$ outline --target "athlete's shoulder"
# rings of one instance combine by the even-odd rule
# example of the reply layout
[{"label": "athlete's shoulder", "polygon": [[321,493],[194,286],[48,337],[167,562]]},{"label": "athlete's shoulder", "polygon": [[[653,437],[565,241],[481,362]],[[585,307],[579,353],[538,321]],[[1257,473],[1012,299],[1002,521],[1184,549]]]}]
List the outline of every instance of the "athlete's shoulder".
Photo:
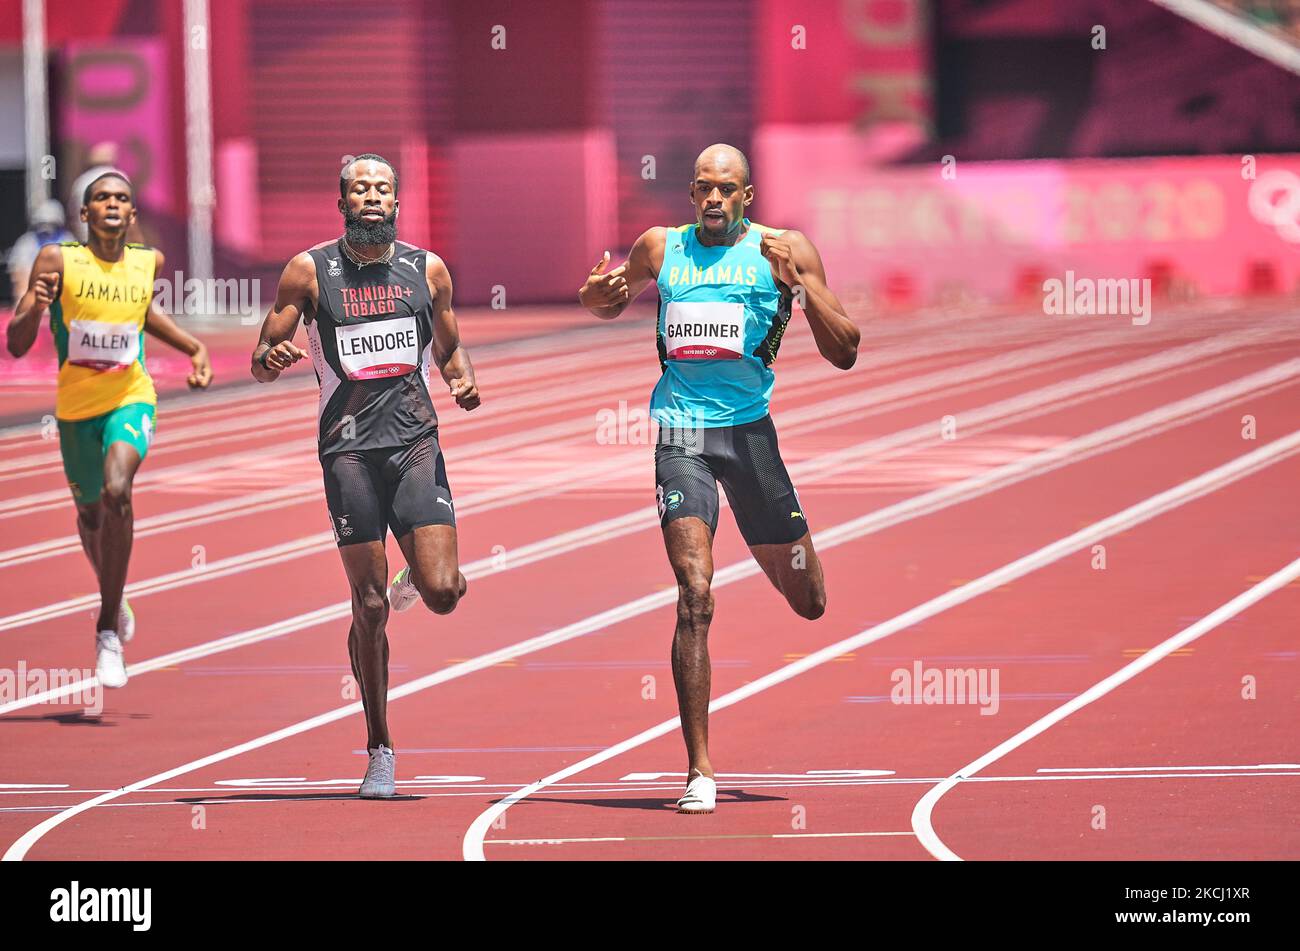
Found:
[{"label": "athlete's shoulder", "polygon": [[161,267],[165,262],[165,258],[161,250],[151,245],[134,242],[129,242],[124,246],[125,256],[132,259],[132,265],[138,267],[145,261],[152,259],[155,267]]},{"label": "athlete's shoulder", "polygon": [[664,259],[668,233],[673,229],[663,226],[654,226],[642,233],[633,244],[629,254],[629,262],[632,266],[632,273],[644,275],[647,271],[651,278],[657,278]]},{"label": "athlete's shoulder", "polygon": [[445,266],[442,258],[432,250],[415,245],[409,242],[398,240],[394,242],[394,259],[400,263],[404,259],[415,267],[418,263],[420,255],[424,255],[426,268],[436,266]]},{"label": "athlete's shoulder", "polygon": [[[404,257],[413,261],[419,252],[425,254],[424,273],[430,289],[435,296],[444,291],[450,294],[452,290],[452,280],[449,268],[443,258],[431,250],[422,248],[412,245],[404,245],[411,250],[397,256],[400,260]],[[404,244],[399,241],[399,246]]]},{"label": "athlete's shoulder", "polygon": [[634,245],[634,251],[638,246],[655,251],[659,251],[665,246],[670,233],[675,233],[678,229],[667,226],[653,226],[639,236]]},{"label": "athlete's shoulder", "polygon": [[290,258],[282,272],[281,285],[298,286],[314,286],[317,280],[316,259],[313,252],[327,248],[332,243],[327,241],[300,252]]},{"label": "athlete's shoulder", "polygon": [[782,235],[799,235],[799,232],[789,229],[776,228],[761,224],[751,220],[750,226],[761,234]]},{"label": "athlete's shoulder", "polygon": [[75,253],[74,246],[79,246],[79,243],[74,242],[65,247],[65,242],[47,244],[39,248],[31,268],[33,274],[43,271],[55,270],[61,273],[64,267],[64,263],[69,253]]},{"label": "athlete's shoulder", "polygon": [[338,242],[338,238],[332,238],[318,243],[300,253],[295,257],[310,256],[311,252],[336,246]]}]

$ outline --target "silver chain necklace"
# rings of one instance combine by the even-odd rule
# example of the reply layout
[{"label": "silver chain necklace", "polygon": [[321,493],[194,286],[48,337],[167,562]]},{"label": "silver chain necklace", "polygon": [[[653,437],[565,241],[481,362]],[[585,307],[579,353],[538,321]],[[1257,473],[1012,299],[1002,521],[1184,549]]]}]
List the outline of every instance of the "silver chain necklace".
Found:
[{"label": "silver chain necklace", "polygon": [[363,258],[356,253],[344,235],[341,239],[341,246],[346,256],[359,268],[378,263],[388,263],[393,256],[395,249],[395,243],[391,243],[383,254],[376,258],[372,259]]}]

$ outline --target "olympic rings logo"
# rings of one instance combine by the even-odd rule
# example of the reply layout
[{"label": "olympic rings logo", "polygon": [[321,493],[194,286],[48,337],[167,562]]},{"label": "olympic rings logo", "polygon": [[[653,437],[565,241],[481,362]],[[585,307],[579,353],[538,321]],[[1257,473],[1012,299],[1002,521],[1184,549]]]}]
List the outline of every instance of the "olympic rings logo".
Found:
[{"label": "olympic rings logo", "polygon": [[1291,243],[1300,243],[1300,176],[1288,170],[1272,170],[1265,173],[1252,183],[1248,197],[1248,207],[1253,217],[1261,223],[1273,226],[1282,239]]}]

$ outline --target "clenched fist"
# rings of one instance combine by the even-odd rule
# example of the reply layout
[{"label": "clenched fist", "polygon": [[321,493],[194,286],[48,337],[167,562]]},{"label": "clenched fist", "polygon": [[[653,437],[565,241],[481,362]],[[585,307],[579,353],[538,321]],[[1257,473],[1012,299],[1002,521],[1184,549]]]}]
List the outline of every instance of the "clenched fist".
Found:
[{"label": "clenched fist", "polygon": [[34,290],[36,304],[38,308],[45,309],[55,300],[59,288],[60,276],[58,272],[51,271],[42,273],[36,276],[31,284]]},{"label": "clenched fist", "polygon": [[794,259],[793,250],[788,238],[764,232],[760,242],[760,252],[768,260],[777,279],[792,289],[802,283],[799,271]]},{"label": "clenched fist", "polygon": [[466,411],[471,411],[480,405],[480,398],[475,381],[467,378],[459,378],[452,381],[449,385],[449,390],[458,405]]}]

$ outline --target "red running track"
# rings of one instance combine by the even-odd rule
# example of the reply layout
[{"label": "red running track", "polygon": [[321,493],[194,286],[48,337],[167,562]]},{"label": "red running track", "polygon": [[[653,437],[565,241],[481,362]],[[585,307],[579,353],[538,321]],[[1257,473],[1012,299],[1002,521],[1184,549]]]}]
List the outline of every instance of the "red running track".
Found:
[{"label": "red running track", "polygon": [[[755,570],[726,512],[716,542],[713,753],[720,776],[719,810],[709,818],[674,814],[684,763],[668,661],[675,596],[654,517],[651,457],[641,413],[657,372],[645,322],[566,326],[527,340],[502,340],[474,348],[485,405],[469,416],[438,400],[471,592],[449,618],[413,611],[392,620],[393,724],[403,796],[389,803],[356,800],[365,733],[347,676],[345,582],[327,530],[313,449],[314,395],[308,380],[162,401],[158,440],[139,481],[131,592],[139,623],[128,688],[100,695],[92,682],[0,701],[0,834],[9,858],[594,858],[1298,858],[1297,654],[1286,635],[1297,606],[1296,553],[1300,339],[1286,313],[1256,304],[1189,307],[1144,327],[1000,314],[937,314],[869,326],[857,368],[842,375],[820,360],[801,321],[784,343],[773,415],[826,565],[830,609],[817,623],[799,620]],[[0,567],[8,597],[0,668],[38,670],[92,666],[93,586],[76,543],[53,444],[30,427],[0,432]],[[986,694],[899,704],[895,685],[917,668],[985,676]]]}]

